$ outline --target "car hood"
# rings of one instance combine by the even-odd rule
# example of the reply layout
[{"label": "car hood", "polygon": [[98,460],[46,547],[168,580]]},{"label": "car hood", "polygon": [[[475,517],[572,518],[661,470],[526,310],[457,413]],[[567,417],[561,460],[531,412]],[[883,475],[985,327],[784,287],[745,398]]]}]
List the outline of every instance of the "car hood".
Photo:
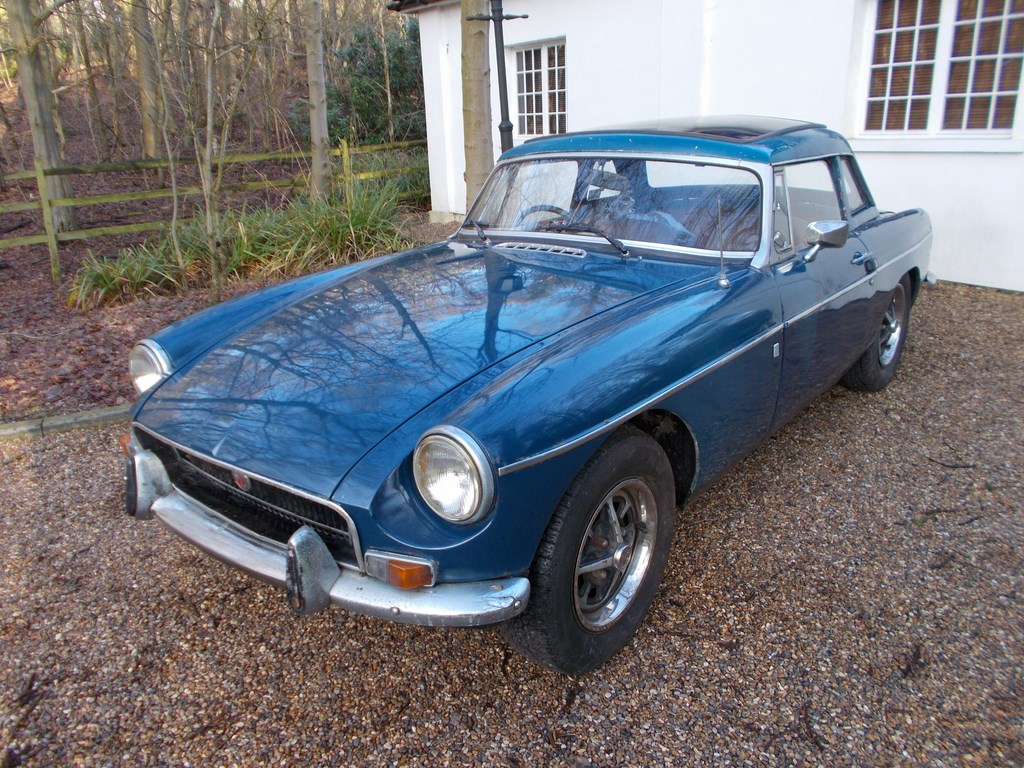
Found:
[{"label": "car hood", "polygon": [[174,374],[153,393],[136,416],[137,423],[187,448],[258,474],[288,482],[313,493],[329,496],[347,471],[372,447],[430,403],[493,364],[561,330],[661,286],[707,273],[706,267],[521,252],[453,245],[412,252],[344,277],[241,330]]}]

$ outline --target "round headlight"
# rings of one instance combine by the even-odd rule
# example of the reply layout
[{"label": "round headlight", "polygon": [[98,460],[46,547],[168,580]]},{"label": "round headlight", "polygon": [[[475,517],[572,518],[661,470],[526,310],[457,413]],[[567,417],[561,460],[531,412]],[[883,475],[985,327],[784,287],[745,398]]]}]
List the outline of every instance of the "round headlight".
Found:
[{"label": "round headlight", "polygon": [[169,358],[160,345],[151,340],[147,339],[133,346],[129,356],[129,373],[133,384],[140,395],[147,392],[163,380],[170,372],[170,365]]},{"label": "round headlight", "polygon": [[455,523],[468,523],[477,520],[489,510],[493,496],[493,475],[482,449],[468,433],[453,427],[443,426],[432,430],[422,437],[415,450],[413,458],[413,474],[418,491],[433,511],[445,520]]}]

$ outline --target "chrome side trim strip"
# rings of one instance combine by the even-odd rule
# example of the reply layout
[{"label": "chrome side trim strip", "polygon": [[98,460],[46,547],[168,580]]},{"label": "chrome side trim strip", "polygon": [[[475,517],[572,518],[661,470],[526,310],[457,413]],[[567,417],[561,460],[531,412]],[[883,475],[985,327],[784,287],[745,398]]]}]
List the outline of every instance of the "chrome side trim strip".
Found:
[{"label": "chrome side trim strip", "polygon": [[[441,584],[433,587],[405,590],[386,584],[364,574],[351,571],[339,571],[339,575],[328,590],[329,602],[341,608],[396,622],[435,626],[478,626],[505,621],[525,610],[530,594],[530,581],[524,577],[510,577],[488,581]],[[288,570],[288,546],[259,537],[192,499],[174,490],[154,502],[153,512],[163,525],[187,541],[216,558],[263,581],[282,588],[287,588]]]},{"label": "chrome side trim strip", "polygon": [[879,273],[896,265],[899,261],[924,245],[930,236],[927,236],[895,258],[880,266],[873,272],[867,273],[861,278],[798,314],[785,320],[784,324],[787,328],[821,309],[837,299],[858,288],[865,283],[876,278]]},{"label": "chrome side trim strip", "polygon": [[498,471],[499,476],[504,476],[535,465],[568,452],[588,441],[611,431],[665,399],[677,393],[687,386],[712,373],[782,331],[784,326],[780,323],[768,329],[753,339],[701,367],[680,381],[656,393],[618,416],[555,447],[534,455],[500,467]]},{"label": "chrome side trim strip", "polygon": [[197,456],[227,470],[240,472],[251,478],[284,491],[325,506],[336,512],[346,523],[355,555],[358,570],[364,570],[363,555],[357,528],[349,514],[339,505],[331,500],[293,487],[267,477],[224,462],[176,442],[159,434],[137,422],[133,422],[130,427],[143,431],[158,440],[172,446],[180,452]]}]

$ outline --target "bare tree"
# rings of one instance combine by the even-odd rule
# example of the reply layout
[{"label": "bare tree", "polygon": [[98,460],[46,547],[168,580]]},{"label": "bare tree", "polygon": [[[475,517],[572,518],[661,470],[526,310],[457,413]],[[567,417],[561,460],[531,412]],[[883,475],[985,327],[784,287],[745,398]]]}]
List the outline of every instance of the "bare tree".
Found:
[{"label": "bare tree", "polygon": [[133,0],[131,7],[131,26],[136,49],[136,71],[140,94],[143,155],[148,158],[158,157],[162,122],[156,49],[151,20],[151,13],[147,0]]},{"label": "bare tree", "polygon": [[310,119],[310,136],[312,155],[309,191],[313,197],[324,197],[328,194],[330,186],[330,165],[327,114],[327,99],[324,66],[323,33],[322,14],[320,0],[304,0],[305,16],[305,41]]},{"label": "bare tree", "polygon": [[[34,12],[32,0],[8,0],[7,7],[11,36],[18,68],[18,77],[29,121],[35,154],[40,160],[44,169],[54,168],[63,165],[52,93],[53,83],[42,27],[46,20],[60,5],[55,5],[38,14]],[[66,207],[51,208],[53,227],[59,231],[74,229],[76,225],[74,209]],[[47,195],[56,198],[74,196],[70,184],[65,176],[46,176]]]},{"label": "bare tree", "polygon": [[474,200],[493,165],[494,160],[490,108],[490,67],[488,36],[489,26],[478,21],[466,21],[467,16],[488,15],[488,0],[461,0],[462,32],[462,84],[467,200],[467,210]]}]

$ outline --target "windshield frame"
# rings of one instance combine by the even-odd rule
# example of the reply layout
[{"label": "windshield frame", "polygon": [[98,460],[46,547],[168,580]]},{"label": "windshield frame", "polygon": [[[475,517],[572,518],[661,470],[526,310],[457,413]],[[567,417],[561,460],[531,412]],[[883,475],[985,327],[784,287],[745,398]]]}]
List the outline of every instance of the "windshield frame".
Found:
[{"label": "windshield frame", "polygon": [[[752,173],[758,181],[760,196],[760,233],[757,248],[753,251],[724,251],[725,260],[737,262],[751,262],[752,267],[761,268],[767,264],[769,254],[767,244],[771,225],[767,203],[769,182],[774,183],[773,168],[768,164],[703,155],[683,155],[672,153],[601,152],[577,151],[573,152],[542,152],[499,160],[487,178],[455,235],[478,239],[473,217],[480,208],[494,178],[504,167],[514,164],[563,159],[641,160],[702,165],[741,169]],[[583,233],[568,233],[539,230],[507,230],[481,225],[496,246],[500,246],[503,242],[567,241],[579,246],[608,243],[598,235]],[[719,258],[720,250],[620,238],[627,247],[641,249],[649,255],[714,257]]]}]

